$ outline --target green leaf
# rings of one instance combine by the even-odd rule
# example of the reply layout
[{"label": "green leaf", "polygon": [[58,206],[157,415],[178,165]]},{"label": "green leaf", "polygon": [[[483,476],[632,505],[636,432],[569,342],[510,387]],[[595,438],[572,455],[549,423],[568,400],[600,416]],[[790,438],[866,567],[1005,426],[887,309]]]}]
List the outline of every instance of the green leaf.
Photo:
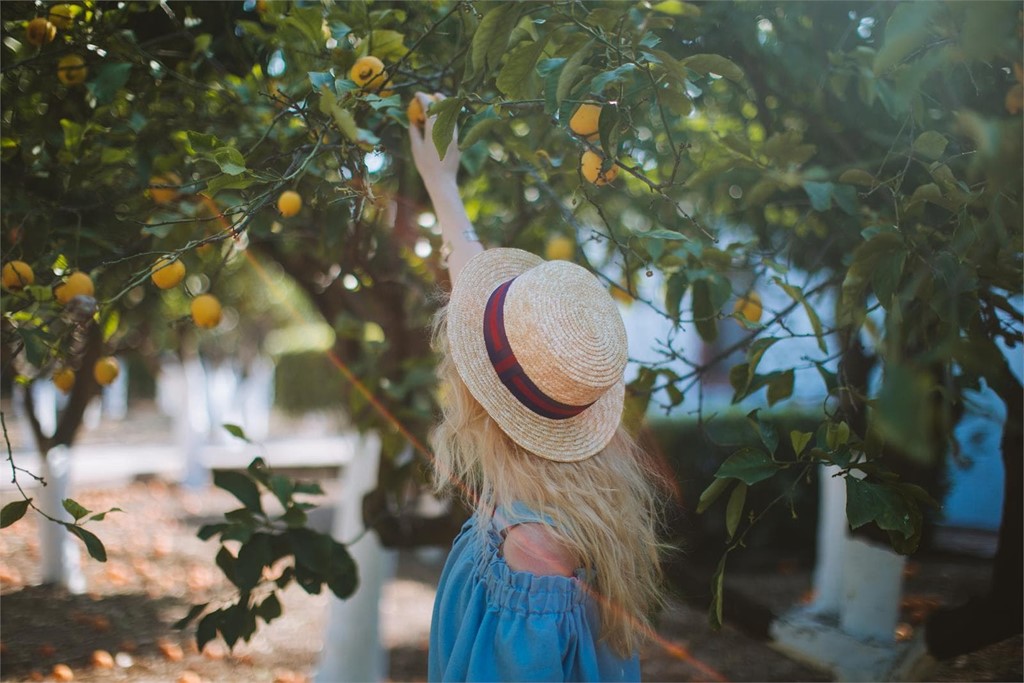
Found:
[{"label": "green leaf", "polygon": [[96,69],[96,77],[87,82],[87,87],[96,99],[99,105],[105,105],[111,103],[118,91],[127,83],[132,67],[131,63],[114,62],[116,63],[103,63]]},{"label": "green leaf", "polygon": [[333,89],[335,78],[331,72],[308,72],[307,75],[314,89],[321,91],[325,85],[328,89]]},{"label": "green leaf", "polygon": [[791,396],[794,388],[794,371],[790,369],[773,376],[768,383],[767,398],[769,407],[774,405],[774,404]]},{"label": "green leaf", "polygon": [[933,393],[936,387],[934,378],[926,371],[916,369],[903,364],[890,363],[885,370],[875,409],[871,414],[871,424],[891,445],[903,451],[919,462],[930,464],[940,455],[934,447],[933,413],[931,406]]},{"label": "green leaf", "polygon": [[591,92],[598,94],[603,93],[608,86],[621,83],[625,83],[629,77],[640,72],[639,67],[632,63],[626,63],[614,69],[600,73],[592,79],[589,88]]},{"label": "green leaf", "polygon": [[0,528],[5,528],[13,524],[22,518],[26,513],[30,506],[32,499],[28,498],[26,499],[14,501],[4,506],[0,513]]},{"label": "green leaf", "polygon": [[794,301],[798,302],[802,305],[814,332],[817,340],[819,349],[824,353],[827,352],[827,346],[824,338],[823,329],[820,318],[817,312],[811,304],[806,299],[801,288],[788,284],[780,278],[776,277],[772,280],[781,287]]},{"label": "green leaf", "polygon": [[330,575],[326,585],[338,599],[346,599],[352,595],[358,586],[359,579],[357,567],[344,545],[332,540],[329,571]]},{"label": "green leaf", "polygon": [[237,559],[222,545],[215,558],[215,562],[227,579],[237,586],[236,577],[236,570]]},{"label": "green leaf", "polygon": [[794,430],[790,432],[790,438],[793,450],[795,455],[798,456],[801,454],[813,437],[813,433]]},{"label": "green leaf", "polygon": [[215,196],[223,190],[230,189],[247,189],[256,181],[250,173],[242,173],[237,175],[222,174],[209,179],[206,184],[206,192],[211,196]]},{"label": "green leaf", "polygon": [[874,483],[851,476],[846,476],[847,516],[851,528],[855,529],[873,521],[880,529],[898,532],[909,539],[916,531],[908,501],[891,485]]},{"label": "green leaf", "polygon": [[220,168],[222,172],[232,176],[236,176],[246,171],[245,159],[239,150],[232,147],[225,146],[214,150],[212,159]]},{"label": "green leaf", "polygon": [[947,138],[938,132],[929,130],[922,133],[913,143],[912,148],[914,152],[933,160],[940,158],[943,154],[948,144]]},{"label": "green leaf", "polygon": [[723,623],[724,578],[724,571],[728,552],[724,552],[721,558],[712,577],[711,584],[712,601],[709,609],[709,613],[708,617],[710,626],[714,630],[719,630]]},{"label": "green leaf", "polygon": [[872,288],[879,301],[884,308],[889,309],[893,304],[893,297],[901,280],[908,253],[902,246],[884,254],[880,254],[872,271],[870,277]]},{"label": "green leaf", "polygon": [[197,533],[197,537],[204,541],[224,531],[229,525],[226,523],[216,523],[214,524],[209,524],[201,526]]},{"label": "green leaf", "polygon": [[473,68],[476,74],[484,74],[496,67],[505,51],[511,34],[521,9],[518,3],[494,3],[492,7],[482,19],[474,34],[471,46],[471,53]]},{"label": "green leaf", "polygon": [[886,25],[882,44],[874,58],[873,70],[876,75],[881,74],[897,64],[923,44],[930,34],[929,23],[933,14],[942,10],[941,4],[929,2],[909,2],[896,5]]},{"label": "green leaf", "polygon": [[83,541],[90,556],[100,562],[105,562],[107,558],[106,552],[103,544],[98,537],[85,529],[79,526],[69,523],[64,523],[65,528]]},{"label": "green leaf", "polygon": [[222,610],[216,610],[208,614],[199,622],[196,632],[196,641],[198,649],[202,651],[205,645],[216,638],[217,628],[223,616]]},{"label": "green leaf", "polygon": [[263,512],[260,500],[260,492],[255,482],[247,476],[239,472],[224,470],[215,470],[213,476],[214,485],[231,493],[251,511],[261,513]]},{"label": "green leaf", "polygon": [[741,68],[729,59],[717,54],[695,54],[679,61],[682,65],[702,75],[713,73],[720,75],[734,82],[740,82],[743,78],[743,72]]},{"label": "green leaf", "polygon": [[64,135],[64,145],[66,150],[70,152],[75,152],[81,144],[85,130],[84,126],[68,119],[61,119],[60,122]]},{"label": "green leaf", "polygon": [[661,228],[638,234],[642,236],[642,237],[650,239],[667,240],[684,240],[689,241],[690,238],[683,234],[673,230]]},{"label": "green leaf", "polygon": [[274,475],[269,478],[269,486],[284,508],[288,506],[294,491],[294,482],[286,476]]},{"label": "green leaf", "polygon": [[839,176],[838,183],[856,185],[867,187],[873,187],[877,182],[873,175],[861,169],[848,169]]},{"label": "green leaf", "polygon": [[185,149],[190,155],[197,156],[207,156],[212,154],[214,150],[224,146],[215,135],[200,133],[196,131],[185,131]]},{"label": "green leaf", "polygon": [[740,482],[735,487],[729,499],[726,510],[726,519],[727,535],[730,540],[734,537],[742,517],[748,486],[744,483]]},{"label": "green leaf", "polygon": [[733,454],[720,466],[714,477],[719,478],[734,478],[751,485],[771,477],[780,469],[780,465],[774,462],[767,453],[759,449],[744,447]]},{"label": "green leaf", "polygon": [[262,601],[256,609],[257,615],[264,620],[266,624],[281,616],[283,612],[280,602],[275,592],[272,592],[269,596]]},{"label": "green leaf", "polygon": [[62,505],[67,512],[77,521],[90,514],[91,511],[82,506],[72,499],[68,498],[63,500],[62,501]]},{"label": "green leaf", "polygon": [[592,48],[593,41],[588,41],[578,50],[571,55],[565,63],[558,76],[556,91],[556,101],[560,106],[569,95],[578,78],[579,73]]},{"label": "green leaf", "polygon": [[270,565],[273,561],[269,535],[262,533],[256,533],[245,543],[240,547],[235,565],[235,583],[241,590],[250,590],[258,584],[265,566]]},{"label": "green leaf", "polygon": [[225,430],[233,436],[248,443],[252,443],[246,435],[242,427],[238,425],[227,423],[222,424],[222,426]]},{"label": "green leaf", "polygon": [[698,333],[705,342],[714,342],[718,334],[716,317],[718,309],[714,307],[711,298],[711,290],[707,279],[701,279],[694,282],[692,286],[693,312]]},{"label": "green leaf", "polygon": [[679,317],[681,300],[689,287],[689,282],[685,270],[680,270],[670,276],[666,286],[665,300],[666,312],[672,317],[673,321],[678,322]]},{"label": "green leaf", "polygon": [[406,55],[408,51],[404,44],[404,34],[397,31],[385,29],[373,30],[370,34],[369,41],[373,48],[373,54],[385,61],[397,61]]},{"label": "green leaf", "polygon": [[453,97],[434,103],[430,109],[430,114],[438,116],[433,127],[432,138],[439,157],[444,159],[454,134],[458,116],[464,103],[463,98]]},{"label": "green leaf", "polygon": [[704,490],[700,496],[696,510],[698,514],[702,513],[716,501],[720,496],[731,484],[731,480],[723,478],[715,478]]},{"label": "green leaf", "polygon": [[828,211],[831,207],[832,201],[833,183],[829,182],[825,182],[803,181],[803,187],[810,200],[812,208],[816,211],[821,212]]},{"label": "green leaf", "polygon": [[505,64],[494,83],[501,92],[511,99],[526,99],[534,96],[539,88],[536,72],[537,63],[544,49],[549,34],[545,34],[540,40],[525,43],[518,46],[509,54]]}]

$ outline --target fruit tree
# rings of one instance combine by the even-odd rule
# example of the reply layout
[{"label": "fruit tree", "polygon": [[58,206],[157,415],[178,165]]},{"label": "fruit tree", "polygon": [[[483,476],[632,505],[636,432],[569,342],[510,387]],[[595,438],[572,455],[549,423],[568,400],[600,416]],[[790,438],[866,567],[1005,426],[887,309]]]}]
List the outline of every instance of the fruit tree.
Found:
[{"label": "fruit tree", "polygon": [[[987,385],[1008,405],[1003,451],[1009,487],[992,600],[1020,600],[1021,388],[1003,353],[1021,342],[1021,15],[1011,3],[693,3],[676,0],[633,2],[253,2],[99,3],[67,2],[51,41],[43,4],[4,3],[2,183],[4,371],[27,383],[59,376],[72,397],[54,435],[36,434],[42,444],[71,443],[86,403],[98,388],[88,368],[113,349],[147,345],[124,321],[161,316],[160,297],[177,297],[181,334],[215,335],[231,263],[277,264],[338,334],[333,352],[347,376],[346,405],[354,423],[382,436],[381,499],[398,500],[421,464],[397,457],[411,444],[428,460],[425,436],[434,416],[433,363],[426,334],[435,290],[445,287],[444,250],[408,153],[406,127],[423,114],[410,105],[414,91],[445,94],[430,105],[437,148],[444,151],[458,126],[466,206],[484,242],[572,258],[597,272],[619,300],[654,310],[673,330],[656,343],[665,360],[640,367],[629,387],[630,415],[639,418],[653,401],[668,412],[690,400],[702,412],[701,381],[739,350],[746,356],[727,370],[736,403],[751,398],[766,409],[791,398],[797,372],[818,371],[825,399],[818,429],[779,436],[753,412],[762,443],[736,451],[707,483],[701,511],[726,498],[728,544],[713,585],[720,587],[726,561],[764,510],[748,507],[746,492],[777,476],[798,485],[820,464],[837,464],[846,477],[850,526],[877,528],[899,552],[914,552],[931,498],[893,468],[897,460],[926,465],[945,458],[968,391]],[[771,371],[758,370],[766,351],[810,337],[818,350]],[[725,324],[742,327],[740,341],[707,358],[681,342],[689,331],[713,344]],[[235,562],[260,563],[280,549],[244,545]],[[783,294],[787,304],[769,307],[757,291]],[[795,311],[810,324],[806,333],[788,324]],[[972,621],[952,619],[944,626],[951,634]],[[717,592],[711,617],[722,615]]]}]

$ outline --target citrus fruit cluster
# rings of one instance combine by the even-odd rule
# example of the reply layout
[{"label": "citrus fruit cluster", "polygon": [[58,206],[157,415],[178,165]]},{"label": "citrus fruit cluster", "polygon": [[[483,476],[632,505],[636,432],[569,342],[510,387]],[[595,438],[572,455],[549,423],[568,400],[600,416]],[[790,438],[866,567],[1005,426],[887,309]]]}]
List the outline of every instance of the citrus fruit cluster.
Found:
[{"label": "citrus fruit cluster", "polygon": [[[581,174],[587,181],[597,186],[602,186],[612,182],[616,179],[620,168],[613,163],[608,165],[604,156],[598,152],[588,149],[581,154],[580,167]],[[570,120],[570,131],[590,142],[596,141],[599,131],[599,124],[602,107],[596,104],[588,103],[583,103],[576,110]]]}]

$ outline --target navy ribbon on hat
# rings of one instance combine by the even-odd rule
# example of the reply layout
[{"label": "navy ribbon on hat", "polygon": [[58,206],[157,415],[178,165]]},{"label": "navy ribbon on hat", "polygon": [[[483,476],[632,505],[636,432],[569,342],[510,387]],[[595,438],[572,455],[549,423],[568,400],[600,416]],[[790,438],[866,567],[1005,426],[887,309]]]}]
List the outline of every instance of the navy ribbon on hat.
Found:
[{"label": "navy ribbon on hat", "polygon": [[512,278],[498,287],[491,295],[485,308],[484,319],[484,339],[490,361],[503,385],[526,407],[538,415],[555,420],[567,419],[577,415],[594,404],[572,405],[562,403],[548,396],[530,380],[514,354],[506,333],[504,321],[504,304],[509,288],[516,278]]}]

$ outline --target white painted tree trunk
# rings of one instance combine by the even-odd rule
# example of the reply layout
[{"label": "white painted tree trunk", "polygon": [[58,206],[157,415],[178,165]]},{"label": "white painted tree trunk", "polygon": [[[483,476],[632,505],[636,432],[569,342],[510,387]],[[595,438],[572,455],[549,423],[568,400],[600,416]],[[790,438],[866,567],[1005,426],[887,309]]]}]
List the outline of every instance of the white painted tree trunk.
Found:
[{"label": "white painted tree trunk", "polygon": [[206,465],[202,460],[202,449],[207,441],[210,425],[207,403],[206,375],[200,360],[194,356],[185,359],[181,367],[180,393],[175,428],[179,444],[182,450],[185,464],[182,485],[188,490],[200,490],[209,484],[211,477]]},{"label": "white painted tree trunk", "polygon": [[895,642],[895,631],[900,611],[903,570],[906,558],[888,548],[855,538],[849,538],[846,542],[843,578],[843,603],[840,615],[840,626],[843,631],[857,638],[885,643]]},{"label": "white painted tree trunk", "polygon": [[[47,520],[40,520],[40,545],[43,582],[59,584],[73,594],[85,593],[85,578],[81,568],[80,551],[81,543],[62,526]],[[43,460],[41,475],[48,485],[38,488],[36,505],[53,518],[70,521],[74,520],[63,508],[62,501],[69,497],[70,487],[71,452],[67,447],[58,446],[51,449]]]},{"label": "white painted tree trunk", "polygon": [[[317,683],[340,683],[381,681],[387,676],[387,654],[382,645],[380,634],[380,604],[384,582],[394,574],[396,554],[383,548],[374,533],[369,532],[348,548],[358,568],[360,580],[357,590],[348,600],[342,601],[332,596],[328,623],[324,638],[324,654],[315,677]],[[356,440],[356,453],[341,474],[343,485],[333,524],[333,536],[344,543],[358,536],[363,528],[361,508],[363,496],[376,486],[381,443],[375,435]]]},{"label": "white painted tree trunk", "polygon": [[841,469],[835,465],[822,467],[819,472],[819,517],[817,531],[817,554],[813,580],[814,599],[809,608],[810,613],[822,615],[838,615],[843,599],[844,552],[849,534],[845,508],[846,504],[845,477],[835,476]]}]

